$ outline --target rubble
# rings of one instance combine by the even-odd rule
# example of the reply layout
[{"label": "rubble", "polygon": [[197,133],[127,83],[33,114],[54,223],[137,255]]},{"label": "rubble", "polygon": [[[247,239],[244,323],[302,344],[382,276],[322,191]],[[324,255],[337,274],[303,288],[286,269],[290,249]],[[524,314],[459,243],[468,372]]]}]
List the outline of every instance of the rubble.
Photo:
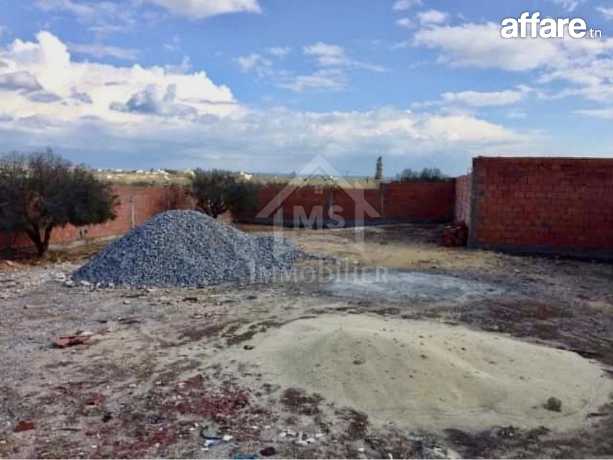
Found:
[{"label": "rubble", "polygon": [[231,226],[222,224],[207,215],[193,211],[170,211],[156,216],[141,226],[136,228],[120,239],[110,244],[88,263],[73,274],[73,279],[83,286],[99,283],[103,286],[145,287],[199,287],[227,282],[261,282],[270,280],[275,273],[291,269],[300,252],[288,241],[270,236],[251,236]]},{"label": "rubble", "polygon": [[17,433],[21,432],[33,430],[35,426],[33,421],[24,421],[22,420],[17,423],[13,431]]},{"label": "rubble", "polygon": [[446,247],[465,247],[467,244],[469,231],[467,226],[464,222],[460,222],[452,225],[446,226],[444,227],[442,236],[441,240],[441,244]]},{"label": "rubble", "polygon": [[94,333],[88,332],[84,332],[76,335],[66,336],[61,336],[55,339],[52,339],[52,343],[55,348],[59,348],[61,349],[71,347],[73,346],[86,344],[92,337]]},{"label": "rubble", "polygon": [[276,455],[277,452],[275,448],[271,446],[270,446],[260,450],[260,455],[264,456],[265,457],[270,457]]}]

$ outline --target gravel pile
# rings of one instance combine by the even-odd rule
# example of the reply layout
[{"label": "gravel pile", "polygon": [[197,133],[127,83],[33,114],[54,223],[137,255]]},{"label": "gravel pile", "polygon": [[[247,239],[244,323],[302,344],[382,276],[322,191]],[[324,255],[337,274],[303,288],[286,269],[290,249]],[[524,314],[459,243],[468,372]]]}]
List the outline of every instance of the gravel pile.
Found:
[{"label": "gravel pile", "polygon": [[193,211],[169,211],[156,216],[109,245],[95,257],[73,274],[73,281],[84,281],[105,286],[148,287],[197,287],[228,282],[260,282],[270,280],[275,274],[291,269],[300,252],[287,240],[270,236],[252,236],[230,226],[222,224],[207,215]]}]

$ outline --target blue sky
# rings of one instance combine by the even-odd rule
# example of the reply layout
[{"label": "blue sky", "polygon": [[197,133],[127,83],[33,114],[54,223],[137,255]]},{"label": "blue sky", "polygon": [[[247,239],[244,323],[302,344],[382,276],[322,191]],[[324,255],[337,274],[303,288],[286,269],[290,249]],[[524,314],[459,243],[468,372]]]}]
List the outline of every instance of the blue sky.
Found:
[{"label": "blue sky", "polygon": [[[413,0],[41,0],[24,1],[0,0],[0,130],[5,150],[33,150],[48,146],[73,160],[97,167],[136,168],[222,168],[269,172],[295,172],[316,155],[324,155],[340,173],[372,174],[377,156],[383,156],[387,176],[406,168],[439,167],[450,174],[465,173],[475,155],[547,155],[606,156],[613,153],[613,3],[607,0],[459,1]],[[585,19],[590,27],[602,30],[602,39],[501,39],[499,25],[504,17],[518,17],[524,10],[541,12],[543,16]]]}]

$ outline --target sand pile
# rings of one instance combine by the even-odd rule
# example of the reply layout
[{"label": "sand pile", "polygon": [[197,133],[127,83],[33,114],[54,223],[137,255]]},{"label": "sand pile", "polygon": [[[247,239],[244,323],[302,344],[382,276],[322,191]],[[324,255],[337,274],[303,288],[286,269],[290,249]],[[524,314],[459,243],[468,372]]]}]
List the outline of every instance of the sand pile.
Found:
[{"label": "sand pile", "polygon": [[193,211],[171,211],[159,214],[108,246],[89,262],[72,275],[75,281],[86,281],[96,284],[135,287],[147,286],[158,287],[196,287],[232,281],[251,282],[268,281],[277,273],[291,268],[299,253],[291,243],[283,239],[270,236],[252,236],[230,226],[222,224],[207,215]]},{"label": "sand pile", "polygon": [[[564,430],[582,426],[588,413],[596,411],[599,406],[607,402],[613,385],[598,365],[574,353],[523,342],[503,335],[474,331],[464,327],[420,321],[389,320],[363,315],[325,315],[318,318],[299,320],[255,338],[250,343],[256,347],[248,353],[236,351],[238,359],[258,364],[268,380],[286,387],[301,387],[310,392],[317,392],[339,406],[349,406],[367,413],[373,423],[392,421],[401,426],[437,431],[449,428],[478,429],[500,424],[531,428],[543,425],[553,430]],[[561,413],[548,410],[543,406],[552,395],[562,401]]]}]

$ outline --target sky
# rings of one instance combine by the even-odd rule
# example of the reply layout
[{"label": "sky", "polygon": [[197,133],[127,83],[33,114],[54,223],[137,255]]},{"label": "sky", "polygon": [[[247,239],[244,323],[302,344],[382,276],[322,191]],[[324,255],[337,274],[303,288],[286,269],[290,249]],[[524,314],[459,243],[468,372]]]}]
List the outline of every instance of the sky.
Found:
[{"label": "sky", "polygon": [[[612,156],[613,150],[613,2],[609,0],[207,0],[0,0],[0,151],[34,151],[49,147],[71,160],[98,168],[148,169],[153,168],[217,168],[255,172],[286,173],[297,171],[320,154],[342,175],[373,175],[377,156],[383,156],[386,177],[408,168],[438,167],[450,176],[468,172],[473,156],[515,155]],[[499,35],[502,18],[518,17],[524,10],[555,18],[583,18],[591,28],[602,30],[602,38],[504,39]]]}]

